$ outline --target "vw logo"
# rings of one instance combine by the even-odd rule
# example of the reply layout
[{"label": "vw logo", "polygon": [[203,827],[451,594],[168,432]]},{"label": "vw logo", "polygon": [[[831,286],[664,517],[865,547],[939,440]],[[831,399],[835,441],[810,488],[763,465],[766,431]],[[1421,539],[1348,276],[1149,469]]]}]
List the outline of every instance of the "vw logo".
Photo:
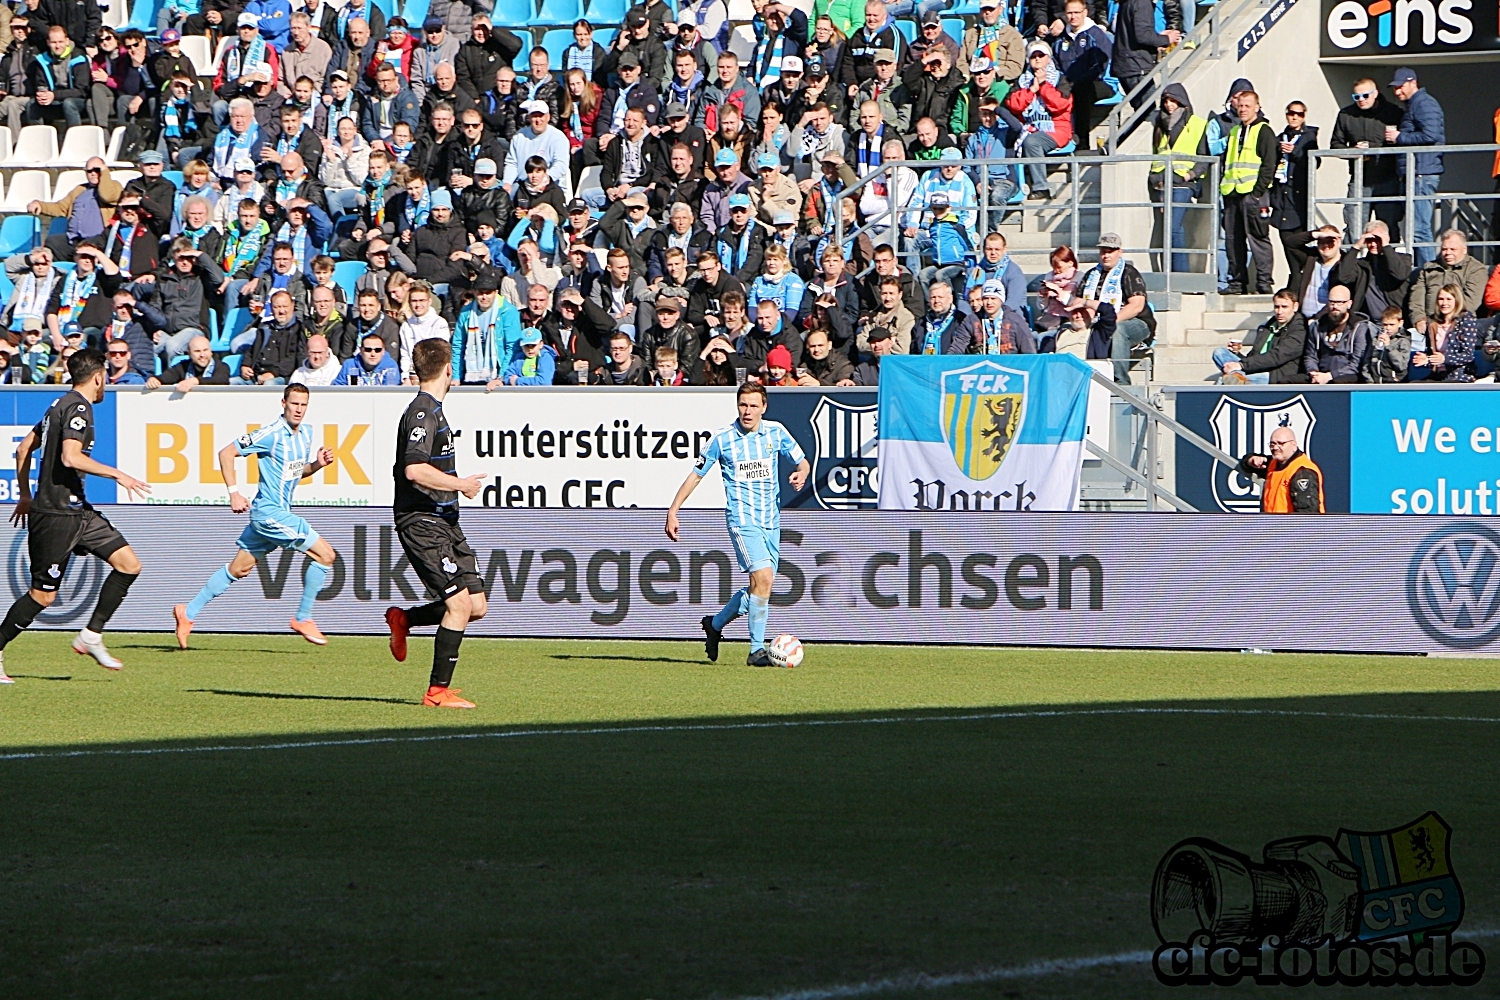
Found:
[{"label": "vw logo", "polygon": [[[92,611],[107,567],[105,563],[92,557],[76,558],[71,559],[63,580],[59,584],[57,599],[51,606],[43,610],[36,620],[36,627],[53,627],[69,625]],[[30,567],[24,533],[18,532],[12,544],[8,561],[8,579],[12,595],[20,595],[30,590]]]},{"label": "vw logo", "polygon": [[1500,534],[1476,523],[1450,525],[1432,533],[1416,548],[1407,573],[1407,597],[1411,612],[1420,627],[1431,639],[1452,648],[1471,649],[1485,646],[1500,636]]}]

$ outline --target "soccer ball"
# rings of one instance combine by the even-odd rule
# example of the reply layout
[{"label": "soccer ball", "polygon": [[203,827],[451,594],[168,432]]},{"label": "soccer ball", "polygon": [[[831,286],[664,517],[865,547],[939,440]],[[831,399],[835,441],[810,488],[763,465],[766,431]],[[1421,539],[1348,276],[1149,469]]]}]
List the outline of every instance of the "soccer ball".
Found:
[{"label": "soccer ball", "polygon": [[802,643],[796,636],[789,634],[781,634],[772,641],[767,648],[769,657],[774,666],[785,668],[794,668],[802,663],[804,655],[804,649]]}]

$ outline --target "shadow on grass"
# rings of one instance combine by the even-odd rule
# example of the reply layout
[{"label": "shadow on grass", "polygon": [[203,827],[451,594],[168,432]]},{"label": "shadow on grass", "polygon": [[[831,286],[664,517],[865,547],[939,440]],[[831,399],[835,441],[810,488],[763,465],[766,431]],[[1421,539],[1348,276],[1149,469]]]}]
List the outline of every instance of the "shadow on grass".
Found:
[{"label": "shadow on grass", "polygon": [[209,693],[222,696],[259,699],[282,700],[387,703],[387,704],[410,705],[417,704],[411,700],[391,697],[318,695],[282,692],[267,692],[217,689],[187,689],[187,693]]},{"label": "shadow on grass", "polygon": [[11,674],[12,679],[21,679],[51,681],[72,681],[74,678],[70,675],[61,676],[51,675],[39,675]]},{"label": "shadow on grass", "polygon": [[582,661],[617,661],[651,663],[676,663],[692,665],[712,666],[707,660],[702,658],[692,659],[688,658],[661,656],[607,655],[557,654],[550,654],[549,659],[569,661],[575,660]]}]

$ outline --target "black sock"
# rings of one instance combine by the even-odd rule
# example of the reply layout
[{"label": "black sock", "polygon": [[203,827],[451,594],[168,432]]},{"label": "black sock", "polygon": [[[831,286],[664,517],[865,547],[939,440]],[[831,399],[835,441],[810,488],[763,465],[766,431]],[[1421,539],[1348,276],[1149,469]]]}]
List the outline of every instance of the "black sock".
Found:
[{"label": "black sock", "polygon": [[445,688],[449,686],[458,660],[460,645],[464,637],[464,632],[439,626],[435,637],[432,672],[430,678],[430,685]]},{"label": "black sock", "polygon": [[14,602],[0,627],[0,649],[2,649],[22,631],[29,627],[38,615],[43,611],[44,607],[27,592]]},{"label": "black sock", "polygon": [[131,586],[140,574],[128,574],[113,569],[103,583],[96,606],[88,625],[89,630],[98,633],[102,632],[127,595]]},{"label": "black sock", "polygon": [[412,628],[439,625],[446,612],[446,605],[444,601],[439,600],[423,605],[407,609],[408,626]]}]

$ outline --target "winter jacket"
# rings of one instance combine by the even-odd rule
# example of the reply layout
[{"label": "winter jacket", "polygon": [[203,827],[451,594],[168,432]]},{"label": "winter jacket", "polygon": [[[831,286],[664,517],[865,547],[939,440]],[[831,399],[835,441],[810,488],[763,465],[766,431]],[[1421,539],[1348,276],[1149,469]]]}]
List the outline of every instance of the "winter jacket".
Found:
[{"label": "winter jacket", "polygon": [[[1283,232],[1303,230],[1307,227],[1304,220],[1306,209],[1310,167],[1309,152],[1318,149],[1318,127],[1309,125],[1294,134],[1285,129],[1276,137],[1278,164],[1275,171],[1270,203],[1272,211],[1269,225]],[[1282,153],[1279,144],[1283,141],[1293,141],[1294,147],[1290,153]]]},{"label": "winter jacket", "polygon": [[1106,31],[1090,19],[1085,21],[1083,28],[1074,34],[1069,27],[1053,44],[1058,68],[1074,85],[1103,79],[1108,73],[1113,50],[1113,42]]},{"label": "winter jacket", "polygon": [[1303,355],[1303,370],[1309,374],[1316,372],[1328,372],[1336,383],[1356,383],[1361,381],[1362,373],[1374,332],[1368,318],[1359,312],[1351,312],[1346,322],[1344,331],[1336,344],[1329,343],[1327,336],[1329,322],[1326,310],[1314,318],[1309,328]]},{"label": "winter jacket", "polygon": [[872,36],[868,35],[867,29],[862,26],[849,36],[839,70],[841,76],[835,81],[843,92],[847,93],[848,87],[862,85],[875,76],[874,59],[876,52],[882,49],[889,49],[895,52],[898,67],[905,63],[908,49],[906,39],[893,20],[888,17],[886,24]]},{"label": "winter jacket", "polygon": [[1487,276],[1486,266],[1468,253],[1454,266],[1445,265],[1440,258],[1431,261],[1418,270],[1412,278],[1405,305],[1408,317],[1413,323],[1436,313],[1436,296],[1443,286],[1450,284],[1459,286],[1463,294],[1465,309],[1474,310],[1483,302]]},{"label": "winter jacket", "polygon": [[[1444,113],[1440,103],[1423,88],[1417,90],[1406,104],[1396,141],[1397,146],[1439,146],[1445,144],[1445,128]],[[1418,153],[1413,159],[1412,167],[1417,175],[1441,175],[1444,171],[1443,156],[1439,153]],[[1405,157],[1397,157],[1399,171],[1406,172]]]},{"label": "winter jacket", "polygon": [[1274,331],[1271,322],[1261,324],[1245,342],[1246,351],[1240,363],[1245,374],[1268,373],[1272,384],[1305,383],[1309,380],[1302,367],[1308,333],[1306,321],[1300,312],[1296,312],[1284,327]]},{"label": "winter jacket", "polygon": [[[1038,83],[1033,82],[1033,88],[1018,86],[1006,97],[1005,107],[1027,124],[1037,126],[1037,130],[1047,132],[1061,148],[1073,140],[1072,108],[1073,100],[1070,87],[1063,85],[1062,89],[1045,80]],[[1038,100],[1041,104],[1039,109],[1033,106]],[[1028,108],[1032,113],[1032,117],[1027,117]],[[1031,79],[1024,74],[1022,79]]]},{"label": "winter jacket", "polygon": [[[390,123],[392,127],[399,122],[405,122],[415,135],[421,125],[420,101],[410,88],[404,87],[390,100]],[[376,93],[366,102],[363,111],[360,132],[371,145],[382,140],[380,126],[381,104],[386,100],[383,95]]]},{"label": "winter jacket", "polygon": [[1149,73],[1157,61],[1157,50],[1170,44],[1171,39],[1155,30],[1155,12],[1152,0],[1122,0],[1117,10],[1113,26],[1114,44],[1111,55],[1111,73],[1122,81],[1135,80]]},{"label": "winter jacket", "polygon": [[1372,383],[1399,383],[1407,381],[1410,367],[1411,339],[1409,332],[1405,328],[1390,339],[1387,348],[1378,346],[1378,333],[1372,339],[1369,355],[1363,370],[1364,381]]},{"label": "winter jacket", "polygon": [[278,326],[268,310],[257,327],[250,349],[242,355],[241,366],[250,369],[257,375],[269,373],[278,378],[288,379],[306,357],[305,338],[302,333],[301,324],[295,320],[284,327]]},{"label": "winter jacket", "polygon": [[1332,284],[1343,285],[1350,289],[1355,309],[1369,316],[1378,316],[1390,304],[1403,308],[1413,267],[1413,260],[1409,254],[1398,251],[1394,246],[1385,245],[1378,256],[1362,255],[1356,247],[1344,252],[1332,277]]},{"label": "winter jacket", "polygon": [[[1402,108],[1388,101],[1381,94],[1370,109],[1366,110],[1353,103],[1339,110],[1330,140],[1330,149],[1356,148],[1359,142],[1367,142],[1370,148],[1381,148],[1390,145],[1385,139],[1385,127],[1399,125],[1403,117]],[[1364,156],[1363,179],[1365,184],[1371,186],[1394,180],[1397,174],[1399,156]],[[1355,160],[1351,158],[1347,161],[1352,178]]]},{"label": "winter jacket", "polygon": [[477,101],[482,94],[493,87],[497,70],[505,66],[511,66],[523,47],[522,40],[509,30],[497,26],[492,28],[488,40],[481,44],[472,37],[460,47],[455,66],[458,86]]}]

